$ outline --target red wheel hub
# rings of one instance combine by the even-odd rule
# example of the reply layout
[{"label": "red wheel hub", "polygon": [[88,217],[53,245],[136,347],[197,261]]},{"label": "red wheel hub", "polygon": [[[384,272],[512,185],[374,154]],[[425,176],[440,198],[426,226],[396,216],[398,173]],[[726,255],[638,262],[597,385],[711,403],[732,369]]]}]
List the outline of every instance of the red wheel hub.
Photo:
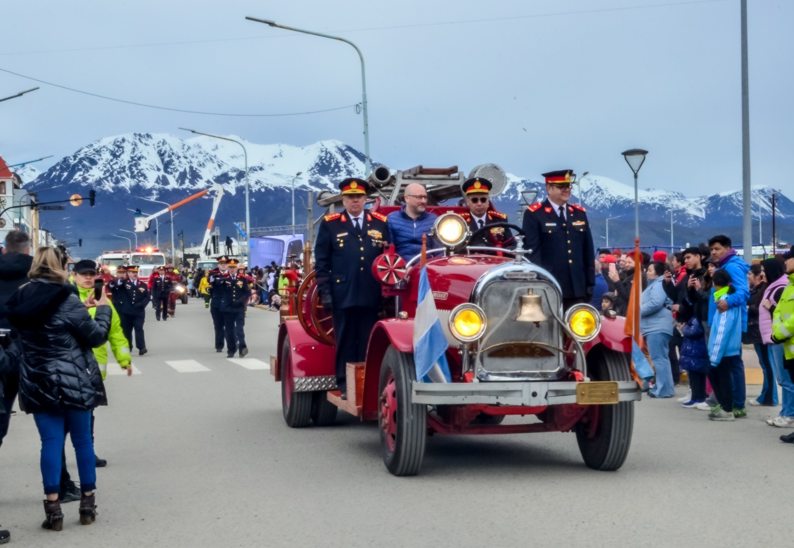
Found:
[{"label": "red wheel hub", "polygon": [[372,273],[382,284],[391,286],[397,284],[405,278],[406,272],[406,261],[390,248],[388,251],[376,257],[372,264]]},{"label": "red wheel hub", "polygon": [[380,425],[387,448],[390,452],[394,452],[396,447],[398,402],[397,397],[397,386],[393,375],[390,373],[380,396],[379,408],[380,414]]}]

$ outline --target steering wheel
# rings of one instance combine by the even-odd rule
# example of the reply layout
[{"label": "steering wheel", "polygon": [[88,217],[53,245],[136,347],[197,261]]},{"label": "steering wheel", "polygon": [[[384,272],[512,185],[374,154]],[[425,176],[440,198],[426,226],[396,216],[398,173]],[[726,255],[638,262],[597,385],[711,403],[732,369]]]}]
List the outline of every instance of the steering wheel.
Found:
[{"label": "steering wheel", "polygon": [[297,291],[297,316],[302,327],[312,338],[323,344],[331,345],[335,344],[333,328],[332,314],[324,309],[321,303],[319,291],[316,281],[316,271],[313,270],[301,283]]},{"label": "steering wheel", "polygon": [[512,223],[505,221],[498,222],[486,225],[474,231],[469,238],[469,242],[473,241],[477,237],[481,236],[485,232],[497,227],[502,227],[512,229],[516,231],[520,236],[525,237],[526,235],[522,228]]}]

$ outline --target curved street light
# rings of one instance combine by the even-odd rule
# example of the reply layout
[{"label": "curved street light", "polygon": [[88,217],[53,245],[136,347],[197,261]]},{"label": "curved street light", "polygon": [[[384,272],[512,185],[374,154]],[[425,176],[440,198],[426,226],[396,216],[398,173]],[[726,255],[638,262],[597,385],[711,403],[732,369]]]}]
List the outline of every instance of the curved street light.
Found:
[{"label": "curved street light", "polygon": [[635,213],[635,239],[639,241],[639,213],[638,190],[638,173],[644,163],[648,151],[643,149],[636,148],[627,150],[621,153],[632,171],[634,176],[634,191]]},{"label": "curved street light", "polygon": [[245,173],[244,177],[245,185],[245,211],[246,245],[246,263],[250,268],[250,189],[248,173],[249,172],[247,150],[245,146],[241,141],[227,137],[203,132],[188,128],[180,127],[179,130],[187,131],[197,135],[201,135],[217,139],[235,143],[242,148],[244,155],[244,167]]},{"label": "curved street light", "polygon": [[128,230],[124,229],[117,229],[120,231],[127,233],[133,234],[135,243],[135,248],[137,251],[138,245],[137,233],[136,233],[133,231]]},{"label": "curved street light", "polygon": [[343,42],[354,48],[360,59],[362,87],[362,99],[363,129],[366,162],[365,167],[366,170],[365,177],[369,176],[372,166],[371,164],[368,127],[368,107],[366,89],[365,61],[362,53],[355,43],[347,39],[341,37],[279,24],[272,20],[258,18],[246,16],[245,19],[251,21],[265,24],[271,27],[311,35]]},{"label": "curved street light", "polygon": [[292,180],[292,197],[291,195],[292,203],[292,235],[295,236],[295,183],[297,179],[303,172],[299,171],[294,176]]},{"label": "curved street light", "polygon": [[128,244],[128,250],[131,254],[132,250],[132,243],[131,239],[125,236],[123,236],[115,234],[111,234],[111,236],[127,240]]}]

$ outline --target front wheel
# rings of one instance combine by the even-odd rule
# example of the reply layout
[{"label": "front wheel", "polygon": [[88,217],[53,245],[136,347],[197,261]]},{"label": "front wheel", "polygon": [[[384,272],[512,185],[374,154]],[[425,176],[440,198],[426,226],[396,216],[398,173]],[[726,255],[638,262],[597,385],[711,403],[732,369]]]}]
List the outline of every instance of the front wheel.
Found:
[{"label": "front wheel", "polygon": [[425,405],[410,404],[411,394],[411,383],[415,377],[414,361],[410,354],[400,352],[390,346],[385,353],[380,373],[378,418],[380,429],[380,438],[384,463],[389,471],[396,476],[409,476],[418,474],[424,457],[427,431],[427,409]]},{"label": "front wheel", "polygon": [[295,385],[292,373],[291,363],[290,340],[288,336],[283,340],[280,356],[281,380],[282,410],[284,419],[287,425],[294,428],[304,427],[308,425],[311,419],[312,399],[312,392],[295,392]]},{"label": "front wheel", "polygon": [[[633,402],[621,402],[614,405],[593,406],[588,413],[590,420],[576,425],[576,435],[579,448],[585,464],[592,469],[607,471],[614,471],[622,466],[629,452],[633,430],[634,409]],[[631,380],[628,355],[612,351],[603,350],[592,356],[588,356],[588,371],[594,380],[609,381],[620,381]]]},{"label": "front wheel", "polygon": [[329,426],[335,424],[338,408],[327,400],[327,393],[326,391],[312,393],[313,399],[312,397],[311,419],[316,426]]}]

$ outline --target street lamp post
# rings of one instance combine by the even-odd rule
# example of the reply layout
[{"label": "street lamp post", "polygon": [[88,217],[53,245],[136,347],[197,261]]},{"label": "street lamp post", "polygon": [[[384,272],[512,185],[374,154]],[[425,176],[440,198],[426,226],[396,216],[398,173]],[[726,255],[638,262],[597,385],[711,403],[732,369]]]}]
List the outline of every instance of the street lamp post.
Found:
[{"label": "street lamp post", "polygon": [[673,254],[674,252],[674,221],[673,216],[674,210],[671,206],[670,211],[670,253]]},{"label": "street lamp post", "polygon": [[633,173],[634,179],[634,191],[635,213],[635,239],[639,241],[639,213],[638,190],[638,173],[644,163],[648,151],[643,149],[631,149],[621,152]]},{"label": "street lamp post", "polygon": [[127,233],[133,234],[135,243],[135,248],[137,251],[138,245],[137,233],[136,233],[133,231],[128,230],[124,229],[118,229],[121,231]]},{"label": "street lamp post", "polygon": [[248,16],[244,18],[251,21],[265,24],[275,28],[326,38],[343,42],[354,48],[360,59],[362,87],[362,99],[363,129],[365,151],[366,163],[366,171],[365,176],[369,175],[371,171],[371,165],[368,126],[368,108],[366,88],[365,62],[362,53],[355,43],[347,39],[341,37],[279,24],[272,20],[257,18]]},{"label": "street lamp post", "polygon": [[291,198],[292,202],[292,235],[295,236],[295,222],[296,224],[295,217],[295,182],[298,177],[303,173],[299,171],[295,175],[292,180],[292,194]]},{"label": "street lamp post", "polygon": [[248,173],[248,161],[247,150],[245,146],[241,141],[227,137],[217,135],[186,128],[178,128],[195,134],[205,136],[238,144],[243,149],[244,157],[244,167],[245,173],[244,177],[245,183],[245,216],[246,248],[246,262],[250,267],[250,232],[251,228],[250,223],[250,189]]},{"label": "street lamp post", "polygon": [[[176,266],[175,251],[175,244],[174,221],[174,213],[172,209],[169,210],[171,227],[170,226],[171,244],[171,261],[174,266]],[[163,201],[147,198],[142,197],[139,199],[146,201],[162,204],[170,207],[171,204]],[[159,235],[159,228],[158,230],[158,237]]]},{"label": "street lamp post", "polygon": [[623,215],[617,215],[619,216],[615,216],[606,218],[606,231],[605,235],[606,247],[608,248],[610,247],[609,240],[609,222],[610,220],[619,218],[625,216]]},{"label": "street lamp post", "polygon": [[6,101],[11,99],[20,97],[23,95],[37,90],[41,88],[36,87],[29,89],[25,90],[13,95],[1,98],[0,97],[0,102]]},{"label": "street lamp post", "polygon": [[113,234],[111,234],[111,236],[127,240],[128,244],[128,250],[131,254],[132,250],[132,242],[130,238],[124,236]]}]

